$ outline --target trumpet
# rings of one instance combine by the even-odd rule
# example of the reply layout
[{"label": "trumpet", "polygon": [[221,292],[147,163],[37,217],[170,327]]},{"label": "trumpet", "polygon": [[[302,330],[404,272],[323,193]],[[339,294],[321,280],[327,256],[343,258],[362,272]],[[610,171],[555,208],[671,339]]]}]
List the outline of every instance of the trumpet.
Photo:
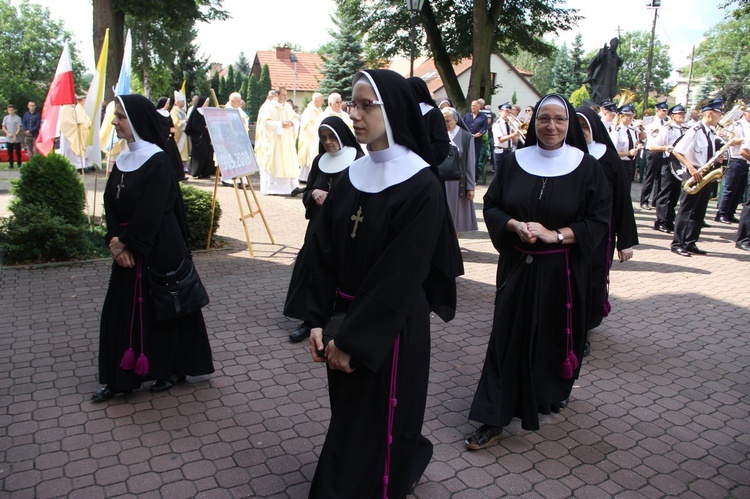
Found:
[{"label": "trumpet", "polygon": [[[521,143],[525,143],[526,135],[524,129],[524,125],[510,112],[507,117],[507,121],[510,126],[514,132],[519,132],[519,139]],[[526,125],[526,129],[528,129],[528,125]]]}]

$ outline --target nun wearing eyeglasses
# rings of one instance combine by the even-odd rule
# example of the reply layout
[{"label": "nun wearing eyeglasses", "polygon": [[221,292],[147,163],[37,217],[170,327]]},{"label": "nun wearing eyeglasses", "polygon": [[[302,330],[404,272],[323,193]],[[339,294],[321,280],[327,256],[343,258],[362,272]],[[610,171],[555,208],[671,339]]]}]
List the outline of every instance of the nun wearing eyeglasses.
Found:
[{"label": "nun wearing eyeglasses", "polygon": [[[576,108],[577,118],[584,134],[589,152],[597,159],[607,180],[609,188],[612,193],[612,210],[607,233],[594,252],[591,269],[592,279],[590,298],[590,312],[587,329],[591,330],[599,326],[612,309],[609,300],[609,274],[616,248],[619,260],[622,264],[633,257],[633,247],[639,243],[636,224],[626,176],[615,147],[601,120],[593,110],[586,106]],[[591,346],[587,336],[584,349],[584,356],[588,355]]]},{"label": "nun wearing eyeglasses", "polygon": [[[354,162],[341,176],[323,204],[311,236],[310,249],[311,273],[308,296],[308,315],[311,325],[310,349],[314,362],[327,362],[331,419],[309,494],[313,498],[372,498],[377,497],[402,498],[416,485],[432,456],[432,445],[421,433],[426,402],[430,359],[430,311],[447,321],[454,317],[456,302],[455,278],[463,272],[460,253],[445,199],[445,193],[437,175],[419,107],[403,77],[389,70],[363,70],[354,75],[350,113],[358,142],[367,145],[369,155]],[[332,316],[339,318],[340,328],[333,339],[323,335],[331,331]]]},{"label": "nun wearing eyeglasses", "polygon": [[539,430],[539,414],[558,412],[567,405],[574,382],[579,373],[587,322],[587,304],[591,255],[606,233],[611,209],[611,194],[602,170],[595,158],[587,153],[586,142],[572,106],[560,95],[552,94],[543,98],[535,108],[524,147],[507,156],[498,170],[484,198],[484,216],[492,242],[499,253],[494,319],[482,373],[470,410],[469,419],[480,423],[479,429],[466,437],[465,444],[469,450],[484,449],[500,439],[503,428],[516,416],[525,430]]}]

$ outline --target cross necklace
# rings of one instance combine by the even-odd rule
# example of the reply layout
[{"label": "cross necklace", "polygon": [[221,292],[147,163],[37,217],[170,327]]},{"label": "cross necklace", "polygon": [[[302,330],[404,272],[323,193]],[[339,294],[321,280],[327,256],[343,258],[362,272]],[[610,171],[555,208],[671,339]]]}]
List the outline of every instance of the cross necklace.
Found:
[{"label": "cross necklace", "polygon": [[117,183],[116,199],[119,199],[121,191],[124,187],[124,183],[125,173],[121,173],[121,177],[118,184]]},{"label": "cross necklace", "polygon": [[539,198],[537,199],[541,200],[548,178],[543,178],[542,181],[542,186],[539,194]]},{"label": "cross necklace", "polygon": [[359,224],[363,222],[362,209],[361,205],[357,211],[357,213],[352,215],[350,218],[354,223],[354,225],[353,230],[351,234],[351,238],[355,238],[356,234]]}]

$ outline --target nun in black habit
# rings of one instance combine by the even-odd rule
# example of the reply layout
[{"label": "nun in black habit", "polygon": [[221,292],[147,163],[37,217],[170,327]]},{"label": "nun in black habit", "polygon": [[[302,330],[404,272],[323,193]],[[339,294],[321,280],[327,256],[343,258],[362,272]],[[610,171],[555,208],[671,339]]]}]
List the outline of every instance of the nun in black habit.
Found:
[{"label": "nun in black habit", "polygon": [[[614,251],[616,247],[620,262],[627,262],[633,255],[633,247],[639,243],[636,224],[625,172],[618,154],[604,125],[596,113],[590,107],[582,106],[575,109],[587,143],[588,152],[599,161],[612,193],[612,210],[610,215],[608,232],[594,251],[592,258],[591,274],[592,278],[588,330],[596,328],[612,309],[608,299],[609,289],[609,273],[613,260]],[[591,349],[587,337],[585,347],[585,355]]]},{"label": "nun in black habit", "polygon": [[174,126],[169,111],[170,99],[164,96],[159,98],[156,105],[159,121],[164,131],[166,150],[172,164],[176,177],[180,181],[185,180],[185,175],[179,150],[174,139]]},{"label": "nun in black habit", "polygon": [[438,108],[430,93],[426,83],[422,78],[416,77],[410,77],[407,81],[418,104],[423,117],[424,123],[436,165],[442,164],[449,152],[450,142],[447,137],[447,128],[442,113]]},{"label": "nun in black habit", "polygon": [[591,255],[606,234],[611,208],[611,195],[600,165],[587,151],[585,139],[572,106],[561,96],[552,93],[537,103],[524,146],[504,159],[484,197],[484,216],[492,242],[500,254],[497,272],[497,289],[493,324],[482,373],[468,417],[482,426],[465,440],[467,448],[473,450],[485,448],[500,438],[502,428],[517,416],[526,430],[539,429],[539,413],[548,414],[566,406],[575,380],[579,374],[587,323],[587,304]]},{"label": "nun in black habit", "polygon": [[[310,268],[308,314],[311,326],[310,349],[314,362],[326,362],[332,416],[310,491],[310,498],[371,498],[378,497],[403,498],[418,481],[432,456],[432,445],[421,433],[426,402],[430,356],[430,309],[447,322],[454,316],[456,301],[455,278],[463,272],[458,245],[446,204],[444,191],[438,178],[419,108],[403,76],[388,70],[361,70],[354,77],[350,112],[358,142],[368,145],[369,155],[354,162],[340,177],[322,207],[310,239]],[[324,347],[323,332],[334,311],[347,311],[337,336]],[[389,401],[395,398],[398,402],[394,409]]]},{"label": "nun in black habit", "polygon": [[135,390],[146,380],[158,380],[151,387],[152,391],[166,391],[177,381],[184,381],[186,375],[205,375],[213,372],[212,356],[204,320],[200,310],[187,316],[171,321],[160,322],[155,319],[149,298],[148,268],[152,268],[161,274],[175,269],[188,254],[186,214],[179,186],[166,153],[164,136],[154,105],[143,96],[132,94],[117,97],[113,122],[118,138],[127,140],[127,148],[118,156],[108,180],[104,195],[107,229],[106,238],[114,262],[101,317],[99,352],[99,380],[104,386],[96,391],[93,397],[95,402],[107,401],[118,393]]},{"label": "nun in black habit", "polygon": [[305,216],[309,221],[306,231],[303,245],[298,254],[293,270],[283,313],[289,317],[305,320],[290,336],[291,342],[299,342],[309,337],[310,327],[305,319],[307,312],[306,296],[307,292],[308,267],[312,262],[306,261],[307,244],[321,206],[340,175],[357,159],[365,155],[349,127],[340,117],[331,116],[324,119],[318,127],[319,143],[319,153],[313,160],[307,182],[302,194],[302,200],[305,207]]},{"label": "nun in black habit", "polygon": [[202,111],[204,107],[208,104],[208,97],[204,96],[199,96],[186,124],[185,131],[191,139],[192,149],[189,167],[189,174],[197,178],[208,178],[215,173],[214,153],[209,132]]}]

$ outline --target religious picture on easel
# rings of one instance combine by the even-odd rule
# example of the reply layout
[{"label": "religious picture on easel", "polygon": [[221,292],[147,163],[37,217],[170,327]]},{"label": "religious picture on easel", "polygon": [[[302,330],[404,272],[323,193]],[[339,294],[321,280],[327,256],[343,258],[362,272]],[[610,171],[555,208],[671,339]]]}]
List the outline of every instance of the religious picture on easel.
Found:
[{"label": "religious picture on easel", "polygon": [[226,180],[248,175],[259,170],[250,141],[241,118],[236,109],[204,108],[204,115],[222,178]]}]

